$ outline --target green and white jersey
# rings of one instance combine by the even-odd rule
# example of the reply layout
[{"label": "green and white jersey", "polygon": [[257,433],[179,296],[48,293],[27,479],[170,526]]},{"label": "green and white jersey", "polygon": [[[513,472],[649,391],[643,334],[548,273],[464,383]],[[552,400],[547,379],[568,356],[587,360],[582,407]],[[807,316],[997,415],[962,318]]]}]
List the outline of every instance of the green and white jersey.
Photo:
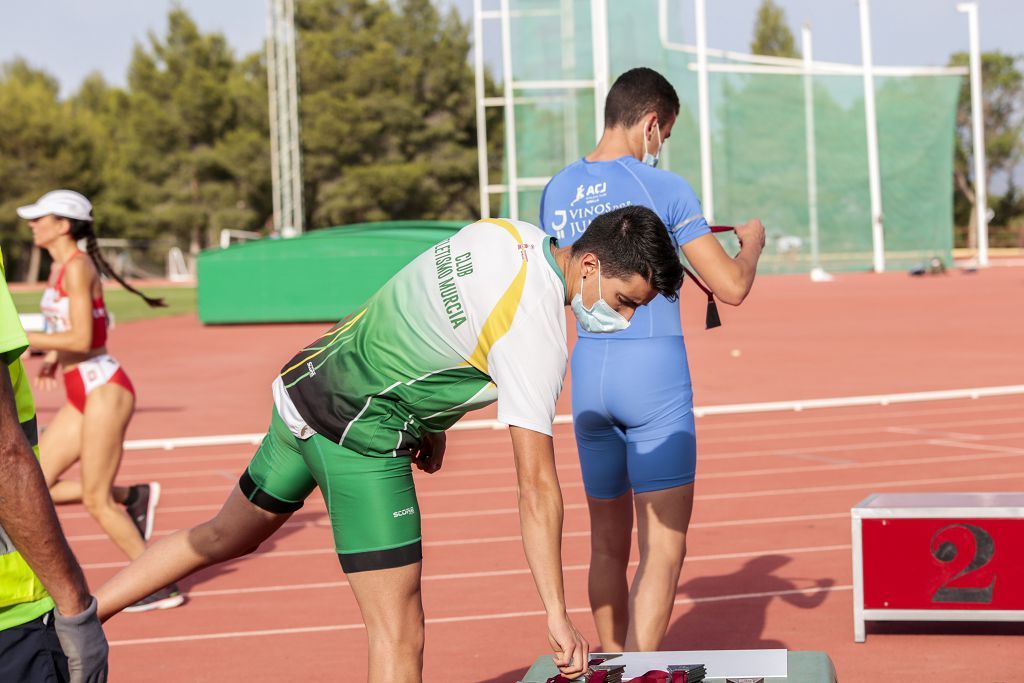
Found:
[{"label": "green and white jersey", "polygon": [[565,282],[551,252],[552,239],[529,223],[499,219],[485,219],[467,226],[417,258],[386,283],[362,308],[341,321],[287,362],[274,385],[275,407],[292,432],[301,439],[315,432],[352,450],[371,456],[409,455],[425,432],[442,432],[468,412],[498,400],[498,421],[550,435],[568,358],[564,312]]}]

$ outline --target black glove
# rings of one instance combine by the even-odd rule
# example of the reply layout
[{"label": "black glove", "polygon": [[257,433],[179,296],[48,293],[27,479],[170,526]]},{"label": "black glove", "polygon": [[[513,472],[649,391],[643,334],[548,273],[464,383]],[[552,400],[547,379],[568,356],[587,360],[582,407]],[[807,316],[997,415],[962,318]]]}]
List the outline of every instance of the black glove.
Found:
[{"label": "black glove", "polygon": [[55,629],[63,651],[69,660],[70,683],[103,683],[107,682],[109,646],[97,615],[97,601],[93,596],[90,606],[81,613],[67,617],[60,614],[58,609],[54,611]]}]

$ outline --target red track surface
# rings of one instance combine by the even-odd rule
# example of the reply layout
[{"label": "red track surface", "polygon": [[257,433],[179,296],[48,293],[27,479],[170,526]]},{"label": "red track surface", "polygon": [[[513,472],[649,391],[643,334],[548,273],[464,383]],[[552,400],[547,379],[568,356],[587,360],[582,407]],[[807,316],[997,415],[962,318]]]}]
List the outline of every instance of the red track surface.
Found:
[{"label": "red track surface", "polygon": [[[870,493],[884,491],[1024,490],[1024,396],[1014,397],[702,418],[698,420],[699,462],[696,508],[674,616],[665,649],[782,647],[828,651],[844,681],[921,680],[940,675],[951,680],[1020,681],[1020,628],[875,628],[864,645],[852,643],[849,508]],[[702,299],[688,290],[683,305],[698,405],[1024,384],[1021,351],[1024,347],[1024,269],[1004,269],[915,280],[901,274],[841,276],[836,283],[814,285],[798,277],[763,278],[741,310],[722,310],[725,328],[704,333]],[[323,503],[316,497],[255,555],[188,579],[189,604],[166,612],[118,616],[108,624],[114,681],[360,680],[365,677],[365,631],[332,549]],[[503,430],[453,433],[443,472],[418,478],[425,528],[424,596],[427,620],[426,681],[514,681],[545,647],[544,622],[519,542],[510,446]],[[204,328],[191,318],[128,323],[114,331],[111,347],[140,389],[140,406],[128,438],[211,435],[261,431],[269,416],[269,383],[282,362],[324,326],[251,326]],[[160,479],[166,491],[157,520],[157,535],[204,520],[217,509],[251,455],[251,448],[238,446],[130,452],[120,474],[124,482]],[[579,624],[595,640],[585,592],[589,528],[570,426],[556,428],[556,445],[566,505],[564,552],[568,602]],[[61,508],[62,522],[94,586],[114,574],[124,560],[81,507]],[[37,395],[42,422],[50,419],[61,397]],[[570,412],[566,390],[558,412]]]}]

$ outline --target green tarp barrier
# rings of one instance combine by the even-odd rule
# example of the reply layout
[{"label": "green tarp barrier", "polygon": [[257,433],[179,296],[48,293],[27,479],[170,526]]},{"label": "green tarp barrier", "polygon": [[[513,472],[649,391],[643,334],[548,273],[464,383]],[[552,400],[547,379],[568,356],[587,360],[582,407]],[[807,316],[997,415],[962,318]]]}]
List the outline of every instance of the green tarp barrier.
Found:
[{"label": "green tarp barrier", "polygon": [[292,239],[267,239],[201,252],[198,264],[198,316],[203,324],[336,321],[356,308],[404,266],[433,245],[446,239],[471,221],[402,221],[360,224],[317,230]]}]

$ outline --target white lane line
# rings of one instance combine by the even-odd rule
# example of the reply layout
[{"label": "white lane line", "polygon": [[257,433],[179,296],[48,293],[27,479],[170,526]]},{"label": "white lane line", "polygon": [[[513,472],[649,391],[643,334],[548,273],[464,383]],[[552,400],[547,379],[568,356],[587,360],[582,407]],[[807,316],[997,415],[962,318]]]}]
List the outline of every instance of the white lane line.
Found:
[{"label": "white lane line", "polygon": [[912,427],[887,427],[882,430],[891,433],[903,434],[933,438],[940,438],[966,440],[982,439],[986,436],[972,433],[954,432]]},{"label": "white lane line", "polygon": [[[219,493],[225,496],[234,489],[234,483],[231,484],[224,484],[217,486],[174,487],[162,487],[162,493],[166,495],[167,493],[184,495],[200,493]],[[159,479],[159,475],[155,475],[154,479]]]},{"label": "white lane line", "polygon": [[994,444],[966,443],[950,440],[941,440],[937,439],[933,441],[936,445],[943,445],[957,448],[978,450],[988,452],[995,452],[1011,454],[1024,454],[1024,448],[1018,448]]},{"label": "white lane line", "polygon": [[[829,438],[839,435],[877,434],[888,430],[878,423],[891,418],[913,417],[914,413],[902,413],[898,415],[881,413],[859,419],[871,419],[874,424],[868,427],[796,431],[780,429],[792,425],[804,426],[808,423],[824,423],[833,424],[843,421],[842,416],[832,418],[784,420],[777,418],[772,421],[759,421],[747,419],[732,422],[727,425],[709,425],[702,423],[699,428],[699,443],[704,451],[708,445],[727,443],[760,442],[773,440],[822,436]],[[954,427],[966,427],[1024,423],[1024,404],[1011,407],[1001,405],[998,409],[987,407],[981,412],[990,413],[1007,410],[1019,411],[1015,417],[978,420],[947,421],[934,426]],[[485,435],[485,438],[462,436],[452,439],[450,443],[461,450],[493,445],[494,439]],[[776,428],[773,432],[724,436],[707,436],[708,432],[723,428],[734,433],[740,423],[746,432],[755,427],[764,426]],[[492,449],[484,454],[460,454],[460,460],[492,460],[499,456]],[[574,441],[573,433],[564,431],[555,431],[555,442]],[[931,412],[946,414],[950,413],[961,414],[968,410]],[[898,429],[900,425],[892,427]]]},{"label": "white lane line", "polygon": [[[952,432],[931,432],[924,428],[909,426],[881,427],[876,425],[870,427],[839,429],[792,431],[764,434],[721,437],[703,436],[699,440],[702,448],[719,443],[763,442],[768,440],[806,438],[817,436],[827,437],[875,434],[880,432],[899,433],[932,437],[939,436],[970,439],[995,438],[999,435],[982,435]],[[161,465],[226,460],[247,462],[252,456],[252,450],[240,453],[221,453],[202,455],[168,457],[164,456],[155,457],[145,456],[143,460],[131,458],[125,460],[121,468],[144,466],[155,462]],[[941,423],[945,427],[974,427],[1024,423],[1024,414],[1017,417],[979,420],[964,420]],[[493,439],[482,440],[463,437],[457,441],[453,440],[453,446],[466,451],[475,444],[493,444]],[[477,460],[493,460],[507,456],[490,452],[485,454],[466,453],[459,456],[460,461]],[[744,421],[744,427],[765,426],[779,426],[778,422],[756,422]],[[574,440],[572,432],[555,434],[557,439],[564,440]],[[749,452],[750,456],[760,453],[775,453],[771,450]],[[702,426],[700,431],[703,435],[710,426]],[[746,454],[740,453],[730,457],[745,457]],[[715,455],[702,457],[715,459]],[[735,425],[729,425],[730,430],[735,429]],[[812,448],[790,450],[814,450]],[[815,421],[835,422],[820,419]],[[954,411],[934,411],[945,413]]]},{"label": "white lane line", "polygon": [[[350,623],[319,626],[225,632],[117,640],[112,640],[109,644],[117,647],[124,646],[162,644],[211,640],[290,635],[357,630],[365,629],[363,623]],[[852,585],[836,585],[828,587],[817,587],[805,590],[800,589],[681,598],[674,600],[673,605],[680,605],[786,596],[798,594],[809,596],[821,593],[843,592],[852,590]],[[426,624],[443,624],[524,618],[543,617],[546,613],[542,610],[525,611],[433,618],[426,618]],[[573,607],[566,611],[572,614],[585,614],[590,612],[590,607]]]},{"label": "white lane line", "polygon": [[[743,418],[742,424],[751,427],[786,427],[790,425],[831,424],[847,422],[897,420],[908,418],[918,419],[951,415],[961,415],[975,413],[984,413],[989,414],[1024,410],[1024,403],[1013,401],[1000,401],[996,403],[983,399],[977,404],[959,405],[955,407],[908,409],[890,407],[880,410],[860,410],[856,412],[837,415],[833,414],[810,414],[802,413],[789,416],[774,415],[770,418],[762,419]],[[702,423],[701,431],[730,431],[735,429],[738,421],[719,418]],[[1013,422],[1021,418],[1012,418]]]},{"label": "white lane line", "polygon": [[800,411],[809,409],[866,406],[886,406],[896,403],[903,403],[958,399],[971,399],[1024,394],[1024,385],[1007,385],[1009,386],[981,387],[936,391],[867,395],[802,400],[723,405],[719,406],[695,407],[694,414],[698,417],[709,415],[726,415],[752,413],[786,411]]},{"label": "white lane line", "polygon": [[[874,450],[887,448],[929,445],[932,439],[915,441],[889,441],[862,443],[855,446],[846,445],[736,452],[735,453],[702,455],[698,457],[700,462],[769,457],[805,459],[825,453]],[[423,498],[442,497],[513,492],[517,489],[514,485],[500,486],[417,491],[417,495]],[[162,490],[166,494],[186,494],[219,492],[226,496],[233,489],[232,485],[186,487],[164,486]],[[193,470],[195,471],[177,473],[183,476],[199,476],[216,475],[224,479],[227,473],[220,470]],[[836,464],[856,463],[857,461],[849,459],[838,460],[825,457],[820,457],[825,463]],[[514,468],[484,470],[484,474],[514,474]],[[163,473],[151,473],[143,475],[135,474],[136,478],[161,480]],[[579,488],[582,484],[578,482],[562,482],[562,488]],[[705,473],[699,478],[733,475]],[[463,475],[475,474],[482,471],[463,471]],[[1003,438],[1001,435],[984,438],[991,439]],[[233,473],[229,479],[233,482],[235,478]],[[562,467],[574,467],[571,465],[563,465]]]},{"label": "white lane line", "polygon": [[238,445],[244,444],[251,445],[258,445],[265,436],[265,432],[256,433],[179,437],[129,440],[124,442],[124,451],[149,450],[171,450],[178,448],[213,446]]},{"label": "white lane line", "polygon": [[134,455],[122,460],[122,469],[127,466],[147,466],[192,463],[201,463],[217,461],[239,461],[239,467],[244,466],[252,457],[255,452],[239,453],[229,453],[219,452],[205,455],[191,455],[169,456],[160,453],[153,455],[143,454]]},{"label": "white lane line", "polygon": [[[1024,454],[1023,449],[1011,449],[995,451],[998,447],[976,445],[987,454],[980,456],[975,453],[959,455],[896,459],[879,462],[857,462],[781,468],[769,468],[754,470],[700,474],[699,479],[719,479],[758,476],[769,476],[801,473],[865,469],[959,462],[1019,457]],[[962,449],[970,446],[968,444],[931,442],[931,445]]]},{"label": "white lane line", "polygon": [[[338,581],[275,585],[238,588],[199,590],[191,590],[187,592],[188,598],[229,596],[245,594],[307,590],[316,590],[350,586],[349,582],[342,580]],[[768,555],[782,555],[807,554],[844,551],[852,547],[848,544],[837,545],[813,546],[691,556],[687,556],[685,563],[753,558]],[[514,576],[530,576],[529,567],[510,569],[425,575],[421,578],[424,582],[439,581],[459,581],[469,579],[485,579]],[[563,565],[563,572],[577,572],[589,570],[589,564]],[[639,564],[638,559],[629,563],[628,567],[635,567]]]},{"label": "white lane line", "polygon": [[[868,395],[782,401],[719,405],[715,406],[696,406],[693,414],[698,417],[706,416],[788,411],[799,411],[822,408],[837,408],[863,406],[886,406],[896,403],[901,403],[959,399],[973,399],[1024,394],[1024,385],[1008,385],[1004,386],[981,387],[936,391]],[[169,450],[177,448],[243,444],[256,445],[262,441],[264,432],[255,433],[129,440],[124,443],[125,450]],[[487,429],[504,429],[505,425],[493,419],[463,420],[452,427],[450,431],[469,431]],[[554,424],[570,424],[573,416],[564,414],[555,416]]]},{"label": "white lane line", "polygon": [[705,528],[712,528],[782,523],[811,522],[840,519],[849,520],[851,515],[848,509],[841,512],[803,515],[782,516],[747,519],[691,523],[688,529]]},{"label": "white lane line", "polygon": [[[902,433],[897,430],[901,427],[882,427],[877,425],[873,427],[841,429],[828,429],[801,431],[781,431],[770,433],[759,432],[755,434],[747,434],[725,437],[698,438],[701,445],[709,444],[743,443],[783,440],[809,439],[821,437],[830,440],[837,436],[867,436]],[[1010,419],[976,421],[959,426],[982,426],[1000,424],[1024,424],[1024,416]],[[964,437],[977,437],[990,438],[997,435],[984,435],[968,434]],[[913,427],[904,432],[909,436],[916,436],[910,431]],[[931,438],[942,434],[922,434]],[[750,429],[745,425],[741,425],[744,432]]]},{"label": "white lane line", "polygon": [[123,646],[157,644],[166,644],[209,640],[288,635],[293,634],[303,634],[364,629],[364,625],[360,623],[322,626],[278,629],[269,629],[253,631],[239,631],[177,636],[170,636],[108,641],[109,646]]},{"label": "white lane line", "polygon": [[[770,497],[844,491],[869,490],[877,490],[886,487],[900,487],[952,483],[989,481],[1024,477],[1024,472],[1009,472],[1003,473],[909,480],[893,480],[825,486],[767,489],[715,494],[697,494],[694,501],[713,500],[746,499],[756,497]],[[423,520],[438,519],[451,519],[518,514],[518,507],[476,510],[426,513],[422,515]],[[160,507],[161,513],[207,512],[221,509],[221,504],[168,507]],[[88,513],[83,512],[61,513],[61,519],[80,518],[89,517]],[[563,506],[566,511],[585,509],[586,503],[568,503]],[[1021,454],[1020,449],[1012,449],[1006,448],[1013,455]],[[1001,447],[985,447],[985,450],[996,449]]]},{"label": "white lane line", "polygon": [[[773,524],[816,522],[830,520],[849,520],[849,511],[844,512],[816,514],[702,522],[696,522],[689,525],[689,530]],[[257,551],[246,556],[245,559],[272,559],[336,554],[332,548],[316,548],[312,549],[277,550]],[[465,539],[449,539],[424,542],[425,548],[446,547],[490,543],[521,542],[521,535],[512,535]],[[83,564],[84,569],[107,569],[128,566],[126,561]],[[589,538],[589,531],[563,531],[563,538]],[[95,535],[87,540],[106,540],[107,536]],[[326,524],[297,523],[301,526],[328,526]],[[167,535],[175,532],[160,532],[154,535]],[[294,523],[287,523],[282,528],[292,525]]]},{"label": "white lane line", "polygon": [[[843,444],[831,446],[817,446],[797,448],[757,450],[720,454],[710,454],[698,456],[700,461],[714,461],[771,456],[780,457],[802,454],[814,454],[828,452],[843,452],[912,446],[928,445],[933,439],[908,440],[871,442],[863,444]],[[121,473],[123,478],[146,479],[175,479],[209,477],[213,476],[235,480],[240,476],[241,466],[238,471],[221,469],[189,470],[173,472],[139,472]],[[512,476],[516,473],[514,467],[492,467],[460,470],[448,470],[443,472],[446,481],[456,478],[504,475]],[[575,462],[555,463],[558,470],[578,471],[578,464]],[[417,495],[458,495],[462,489],[456,489],[447,494],[439,492],[422,492]],[[985,438],[1012,438],[1016,435],[999,435]],[[164,492],[175,492],[175,487],[166,487]]]},{"label": "white lane line", "polygon": [[[892,440],[857,443],[856,442],[825,446],[813,446],[794,448],[780,448],[722,453],[702,454],[697,457],[699,462],[765,457],[777,457],[782,458],[803,455],[814,455],[822,453],[853,452],[914,446],[938,446],[961,447],[952,439],[929,438]],[[504,474],[515,474],[514,468],[489,468],[458,471],[450,474],[461,476],[470,476]],[[1009,433],[971,437],[972,442],[981,442],[1024,437],[1024,432]],[[718,473],[701,474],[699,478],[743,476],[743,472],[733,473]],[[858,466],[886,465],[890,461],[882,462],[869,461],[864,463],[852,463]],[[458,495],[459,489],[448,492],[429,492],[424,495]],[[559,468],[572,468],[573,465],[562,463]],[[789,471],[802,471],[798,469],[789,470],[780,469],[772,471],[782,472]],[[750,470],[750,474],[761,474],[762,470]],[[847,463],[834,463],[837,468]],[[821,435],[832,434],[837,432],[822,432]]]},{"label": "white lane line", "polygon": [[[825,464],[789,467],[750,469],[727,472],[701,472],[698,478],[702,480],[742,478],[752,476],[765,476],[853,469],[864,469],[979,460],[976,454],[897,459],[880,461],[866,461],[825,459]],[[989,458],[996,459],[1024,454],[1024,450],[996,445],[984,445],[977,439],[968,444],[951,439],[926,439],[919,441],[878,442],[853,446],[835,446],[777,451],[758,451],[715,456],[701,456],[700,461],[733,459],[764,456],[783,457],[803,455],[814,455],[824,452],[856,451],[904,446],[935,446],[950,448],[982,450],[990,453]],[[419,491],[417,495],[422,498],[432,498],[513,493],[518,489],[515,485]],[[223,491],[226,496],[232,487],[208,487],[184,488],[166,487],[165,493],[186,493],[196,491]],[[220,509],[218,504],[202,506],[163,507],[161,511],[191,511]],[[582,483],[578,481],[563,481],[561,485],[564,490],[582,488]],[[485,474],[514,474],[514,468],[483,470]],[[66,518],[84,518],[89,516],[84,512],[68,512]],[[558,469],[576,470],[576,465],[562,463]],[[1021,435],[1000,435],[989,439],[1014,438]],[[481,470],[473,470],[460,473],[467,476]]]},{"label": "white lane line", "polygon": [[812,493],[819,493],[862,490],[867,491],[878,490],[887,487],[921,486],[939,484],[990,481],[1024,478],[1024,472],[1009,472],[1005,473],[956,477],[933,478],[898,481],[888,481],[826,486],[769,490],[734,493],[714,494],[696,497],[696,499],[717,500],[770,496],[804,495]]},{"label": "white lane line", "polygon": [[929,439],[922,438],[854,443],[847,442],[835,445],[823,445],[792,448],[781,448],[698,455],[698,463],[708,461],[719,461],[750,458],[777,457],[781,458],[824,453],[850,453],[854,452],[928,445]]},{"label": "white lane line", "polygon": [[[849,520],[849,511],[843,512],[744,519],[694,522],[689,525],[689,529],[732,527],[771,524],[813,522],[838,519]],[[491,543],[521,542],[521,535],[510,535],[425,541],[424,548],[445,547]],[[303,551],[258,551],[247,556],[265,556],[269,557],[314,554],[334,554],[334,550],[324,549]],[[288,521],[280,528],[330,528],[330,523],[325,513],[316,521]],[[68,541],[77,543],[95,541],[109,541],[109,536],[102,533],[67,536]],[[590,537],[590,531],[563,531],[562,539]],[[168,536],[178,530],[154,531],[153,537]]]},{"label": "white lane line", "polygon": [[[736,459],[770,457],[784,458],[825,453],[854,453],[861,451],[928,445],[947,445],[957,439],[929,437],[928,438],[846,443],[836,445],[742,451],[703,454],[698,457],[701,462],[713,462]],[[241,470],[240,465],[238,471],[221,469],[193,470],[174,472],[143,472],[133,471],[127,474],[132,478],[147,478],[160,479],[216,476],[234,481]],[[466,477],[504,475],[515,475],[514,467],[491,467],[485,468],[445,471],[445,481],[455,477]],[[456,489],[449,491],[425,491],[418,494],[426,497],[467,494],[471,492],[492,493],[514,490],[507,487],[467,489]],[[964,437],[975,443],[1024,437],[1024,431],[988,435],[968,435]],[[164,487],[165,493],[210,491],[210,487]],[[563,462],[556,465],[558,469],[575,471],[578,467],[575,462]],[[735,473],[717,473],[713,474],[702,474],[700,478],[743,476]],[[838,434],[841,432],[822,432],[820,434]],[[137,466],[147,463],[131,463]],[[834,463],[838,466],[846,463]]]},{"label": "white lane line", "polygon": [[703,603],[771,597],[778,597],[799,594],[809,596],[824,592],[824,593],[852,591],[853,585],[835,585],[831,586],[822,586],[805,589],[796,589],[715,596],[705,596],[693,598],[682,598],[674,601],[673,605],[699,604]]},{"label": "white lane line", "polygon": [[[841,485],[716,494],[702,495],[696,496],[696,500],[748,499],[754,497],[768,497],[861,490],[865,492],[887,488],[987,481],[1003,481],[1024,478],[1024,472],[996,473],[995,474],[910,480],[873,482]],[[490,510],[453,513],[439,513],[424,515],[425,518],[448,518],[490,516],[518,514],[518,508],[491,509]],[[87,569],[100,569],[125,567],[127,562],[117,562],[95,563],[81,565]],[[309,550],[307,551],[280,551],[280,556],[317,554],[324,551]],[[586,504],[568,504],[564,506],[566,510],[584,509]]]},{"label": "white lane line", "polygon": [[[761,441],[784,438],[789,439],[819,436],[828,437],[876,434],[880,432],[899,433],[914,436],[974,439],[979,440],[1017,436],[1022,433],[987,435],[926,430],[922,428],[900,426],[882,427],[875,426],[866,428],[819,430],[728,437],[722,438],[704,437],[699,440],[703,448],[710,444]],[[122,471],[154,464],[163,465],[170,464],[201,463],[222,460],[242,461],[239,468],[253,456],[251,452],[226,454],[222,453],[204,455],[182,456],[136,459],[126,459],[122,465]],[[1017,417],[1000,419],[972,420],[944,423],[945,427],[969,427],[1024,423],[1024,415]],[[852,444],[858,447],[910,444],[917,442],[907,440],[848,444],[823,448],[809,447],[785,449],[785,453],[811,452],[818,450],[850,448]],[[715,454],[703,455],[702,459],[720,459],[748,457],[765,454],[770,455],[783,453],[779,448],[726,454]],[[493,459],[505,456],[492,453],[481,455],[459,453],[459,461]],[[469,444],[465,442],[455,444],[458,449],[468,449]],[[572,434],[566,434],[562,437],[571,438]],[[150,476],[158,477],[161,473],[155,473]]]}]

